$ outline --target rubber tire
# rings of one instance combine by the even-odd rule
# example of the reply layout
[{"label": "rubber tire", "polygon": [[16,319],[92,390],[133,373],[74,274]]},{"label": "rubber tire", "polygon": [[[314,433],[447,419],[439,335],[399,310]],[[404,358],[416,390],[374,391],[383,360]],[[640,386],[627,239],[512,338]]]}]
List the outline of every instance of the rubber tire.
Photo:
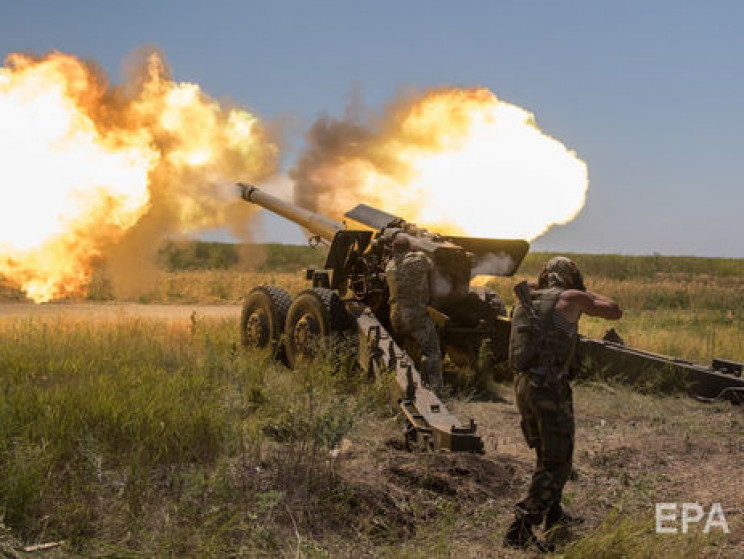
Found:
[{"label": "rubber tire", "polygon": [[[245,346],[264,348],[271,347],[277,357],[283,359],[284,346],[281,342],[287,314],[291,304],[291,298],[285,289],[277,286],[264,285],[252,289],[245,297],[242,309],[240,322],[241,344]],[[267,330],[265,340],[260,340],[257,344],[251,339],[248,329],[250,317],[262,310],[267,320]]]},{"label": "rubber tire", "polygon": [[298,342],[296,330],[299,322],[305,317],[305,323],[313,327],[312,335],[320,340],[335,333],[348,329],[352,323],[351,317],[346,310],[344,303],[336,291],[323,288],[316,288],[301,292],[292,303],[287,314],[284,336],[285,355],[290,368],[294,368],[302,358],[312,359],[312,348],[302,348]]}]

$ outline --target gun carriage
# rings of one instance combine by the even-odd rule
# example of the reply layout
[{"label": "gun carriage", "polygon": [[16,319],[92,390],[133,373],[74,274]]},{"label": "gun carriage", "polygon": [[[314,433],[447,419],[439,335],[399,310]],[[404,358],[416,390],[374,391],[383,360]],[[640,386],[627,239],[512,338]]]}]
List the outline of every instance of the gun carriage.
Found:
[{"label": "gun carriage", "polygon": [[246,296],[241,317],[241,339],[244,344],[272,348],[291,366],[311,355],[320,337],[337,334],[358,339],[357,362],[372,375],[379,375],[392,369],[401,390],[400,406],[407,419],[409,437],[437,448],[481,452],[483,447],[473,422],[461,423],[423,383],[416,364],[416,355],[402,347],[391,335],[385,267],[392,255],[392,240],[399,235],[407,235],[411,248],[428,254],[434,265],[433,293],[429,311],[437,328],[443,350],[459,365],[475,365],[486,349],[493,362],[506,360],[510,327],[505,307],[495,291],[469,286],[474,273],[512,275],[529,249],[527,241],[471,238],[432,234],[398,217],[360,203],[344,216],[362,226],[357,229],[347,228],[344,224],[286,202],[248,185],[239,185],[242,199],[259,205],[304,227],[318,240],[330,244],[324,269],[306,271],[313,288],[301,292],[293,301],[287,292],[278,286],[262,286],[254,289]]},{"label": "gun carriage", "polygon": [[[375,377],[392,370],[401,393],[399,405],[406,418],[406,438],[439,450],[484,452],[475,422],[461,423],[423,382],[416,366],[416,355],[391,335],[385,266],[392,256],[392,241],[398,235],[406,235],[412,248],[428,255],[434,264],[433,290],[429,313],[435,323],[443,351],[459,366],[488,368],[507,360],[511,324],[504,304],[493,290],[469,285],[472,277],[478,274],[512,276],[530,248],[525,240],[471,238],[431,233],[389,213],[361,204],[344,214],[346,218],[362,226],[351,230],[345,224],[279,199],[251,185],[239,184],[241,197],[302,226],[312,234],[311,241],[329,244],[324,269],[306,271],[312,287],[292,298],[282,287],[263,285],[255,288],[246,295],[241,314],[241,344],[269,348],[291,368],[305,358],[311,358],[320,340],[337,335],[356,341],[356,362]],[[744,400],[744,380],[741,376],[742,364],[716,360],[710,368],[629,348],[613,332],[604,340],[580,338],[579,355],[594,367],[603,367],[611,374],[630,376],[668,367],[689,378],[691,393],[705,399],[727,398],[735,402]]]}]

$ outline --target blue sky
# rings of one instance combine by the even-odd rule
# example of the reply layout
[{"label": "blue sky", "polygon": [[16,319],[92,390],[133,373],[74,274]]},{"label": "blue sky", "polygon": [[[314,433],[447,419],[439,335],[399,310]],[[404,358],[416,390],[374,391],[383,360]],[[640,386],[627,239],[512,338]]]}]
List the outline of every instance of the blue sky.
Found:
[{"label": "blue sky", "polygon": [[[0,54],[17,51],[43,53],[55,49],[98,61],[116,82],[121,78],[122,63],[131,51],[146,44],[161,48],[172,66],[175,80],[198,82],[208,94],[246,106],[261,117],[290,123],[285,168],[302,148],[302,134],[320,113],[341,114],[355,87],[362,92],[366,105],[379,110],[404,87],[487,86],[501,98],[534,112],[540,127],[578,153],[589,164],[590,184],[586,207],[572,224],[555,228],[533,244],[535,249],[643,254],[657,253],[744,257],[744,2],[734,1],[494,1],[447,2],[425,1],[325,2],[321,1],[99,2],[4,2],[0,6]],[[274,239],[298,240],[298,234],[272,221],[269,229]]]}]

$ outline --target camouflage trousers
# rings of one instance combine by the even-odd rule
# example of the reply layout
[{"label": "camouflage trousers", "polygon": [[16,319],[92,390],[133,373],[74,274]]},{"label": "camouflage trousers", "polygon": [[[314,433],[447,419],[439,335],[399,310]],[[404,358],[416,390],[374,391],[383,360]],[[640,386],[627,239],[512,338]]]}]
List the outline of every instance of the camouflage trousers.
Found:
[{"label": "camouflage trousers", "polygon": [[391,309],[391,323],[396,336],[404,345],[409,339],[414,342],[421,354],[421,374],[424,382],[433,387],[438,387],[443,384],[442,363],[442,358],[439,340],[434,324],[424,307],[409,307],[396,304]]},{"label": "camouflage trousers", "polygon": [[575,428],[572,393],[568,380],[563,379],[554,386],[529,373],[518,373],[515,382],[516,401],[521,415],[521,427],[528,445],[535,450],[537,455],[536,466],[528,492],[527,497],[517,504],[517,514],[530,524],[540,524],[548,511],[552,508],[560,506],[562,492],[572,470],[572,461]]}]

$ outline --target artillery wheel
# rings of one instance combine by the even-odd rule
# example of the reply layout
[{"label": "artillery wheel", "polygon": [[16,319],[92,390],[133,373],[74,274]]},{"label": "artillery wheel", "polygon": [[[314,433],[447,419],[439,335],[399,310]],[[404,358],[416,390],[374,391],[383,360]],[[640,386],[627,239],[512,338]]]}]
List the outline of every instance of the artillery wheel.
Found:
[{"label": "artillery wheel", "polygon": [[321,288],[302,291],[293,301],[288,311],[285,329],[285,347],[287,360],[290,367],[295,367],[301,359],[312,359],[318,348],[323,342],[325,338],[333,333],[343,331],[351,325],[351,319],[340,296],[333,290]]},{"label": "artillery wheel", "polygon": [[280,342],[284,329],[287,313],[291,304],[291,299],[288,293],[281,287],[268,285],[253,288],[245,298],[242,309],[240,326],[241,334],[241,345],[262,348],[270,347],[275,351],[278,357],[283,358],[283,348]]}]

